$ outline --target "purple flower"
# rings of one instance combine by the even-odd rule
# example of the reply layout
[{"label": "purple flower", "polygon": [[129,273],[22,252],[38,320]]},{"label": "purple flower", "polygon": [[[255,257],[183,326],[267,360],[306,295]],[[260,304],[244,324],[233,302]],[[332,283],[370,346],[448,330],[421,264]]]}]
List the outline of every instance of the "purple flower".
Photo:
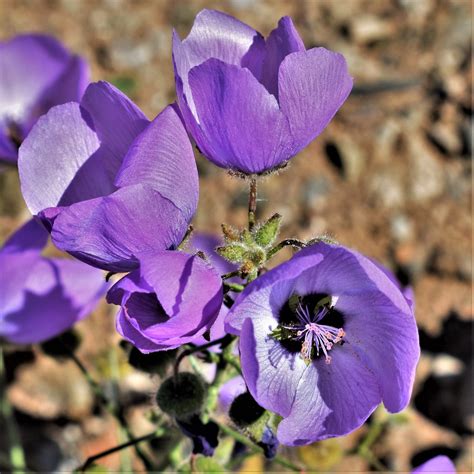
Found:
[{"label": "purple flower", "polygon": [[321,133],[349,95],[353,83],[343,56],[321,48],[306,49],[290,18],[283,17],[267,39],[250,27],[230,16],[214,10],[203,10],[197,16],[190,34],[182,42],[175,31],[173,38],[173,55],[178,101],[187,129],[204,155],[218,166],[247,174],[262,173],[280,166],[295,155]]},{"label": "purple flower", "polygon": [[104,281],[102,272],[85,264],[68,259],[48,258],[42,257],[41,253],[47,242],[48,234],[40,224],[31,220],[10,237],[0,251],[0,338],[4,338],[14,343],[34,343],[44,341],[61,333],[89,314],[106,291],[108,286]]},{"label": "purple flower", "polygon": [[200,338],[213,324],[221,308],[223,296],[221,278],[213,268],[199,257],[176,251],[148,252],[140,255],[140,269],[134,271],[122,279],[112,287],[107,296],[108,302],[121,306],[117,316],[116,326],[119,333],[144,353],[172,349]]},{"label": "purple flower", "polygon": [[128,271],[138,267],[137,253],[152,249],[159,250],[175,248],[181,241],[194,214],[198,199],[198,176],[192,148],[183,125],[173,106],[168,106],[150,123],[138,107],[113,86],[105,82],[90,84],[80,104],[70,103],[54,107],[39,120],[21,147],[19,154],[19,170],[23,195],[31,212],[41,218],[51,230],[52,240],[57,247],[94,266],[113,271]]},{"label": "purple flower", "polygon": [[398,412],[408,404],[419,354],[418,334],[413,313],[409,303],[390,278],[367,258],[341,246],[318,243],[298,252],[292,259],[263,275],[249,285],[236,301],[226,320],[227,330],[240,334],[240,348],[243,376],[252,395],[261,406],[284,417],[279,425],[277,435],[280,442],[289,445],[300,445],[348,433],[360,426],[374,410],[381,401],[390,412]]},{"label": "purple flower", "polygon": [[411,474],[428,473],[446,473],[455,474],[456,470],[455,466],[451,460],[447,456],[439,455],[429,460],[413,470]]},{"label": "purple flower", "polygon": [[89,81],[89,73],[87,63],[80,57],[72,54],[67,50],[53,37],[37,34],[24,34],[0,43],[0,161],[14,164],[17,160],[18,147],[25,138],[38,118],[53,106],[71,101],[79,101]]}]

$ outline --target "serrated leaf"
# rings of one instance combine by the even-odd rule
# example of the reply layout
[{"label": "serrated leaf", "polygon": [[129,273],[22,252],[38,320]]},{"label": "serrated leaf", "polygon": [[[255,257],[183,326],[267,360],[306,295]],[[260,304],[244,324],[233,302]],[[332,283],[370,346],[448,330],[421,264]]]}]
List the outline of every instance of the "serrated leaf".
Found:
[{"label": "serrated leaf", "polygon": [[227,260],[233,263],[242,263],[246,259],[247,253],[247,248],[240,244],[234,243],[236,244],[230,244],[225,246],[221,246],[216,248],[216,252],[221,256]]},{"label": "serrated leaf", "polygon": [[278,214],[275,214],[263,224],[256,230],[254,238],[256,243],[262,247],[266,247],[272,244],[275,240],[279,232],[282,219],[282,216]]}]

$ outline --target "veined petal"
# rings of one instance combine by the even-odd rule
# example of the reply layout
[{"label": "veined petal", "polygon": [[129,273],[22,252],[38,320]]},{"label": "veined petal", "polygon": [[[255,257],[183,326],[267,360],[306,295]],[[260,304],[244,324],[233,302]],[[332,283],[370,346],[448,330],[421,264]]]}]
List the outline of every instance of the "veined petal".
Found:
[{"label": "veined petal", "polygon": [[148,185],[159,192],[181,210],[188,220],[192,219],[197,207],[199,191],[197,168],[191,144],[181,120],[172,106],[168,106],[155,119],[137,138],[131,147],[124,161],[116,180],[116,185],[120,187],[136,184]]},{"label": "veined petal", "polygon": [[[218,11],[204,9],[197,15],[192,28],[187,38],[181,41],[175,31],[173,35],[173,58],[175,63],[177,76],[179,76],[183,83],[184,92],[191,110],[195,111],[193,98],[188,83],[188,73],[193,67],[202,63],[211,58],[215,58],[227,63],[247,67],[258,75],[260,66],[264,53],[264,41],[262,36],[252,28],[229,15]],[[258,55],[258,60],[253,57]]]},{"label": "veined petal", "polygon": [[346,333],[345,339],[359,359],[359,363],[363,363],[376,376],[381,388],[382,399],[386,408],[391,412],[398,412],[406,407],[410,399],[415,376],[415,370],[420,355],[418,335],[415,320],[411,312],[404,313],[395,307],[382,292],[369,292],[363,295],[343,295],[337,300],[336,308],[343,313],[345,318],[344,329]]},{"label": "veined petal", "polygon": [[269,337],[270,331],[277,326],[277,321],[271,322],[267,319],[254,319],[246,318],[243,324],[240,340],[240,352],[243,375],[250,393],[261,406],[284,417],[290,415],[300,380],[308,368],[298,353],[291,354],[282,347],[279,341]]},{"label": "veined petal", "polygon": [[50,207],[63,206],[109,194],[116,190],[114,179],[130,146],[138,134],[144,129],[148,122],[141,112],[126,96],[109,84],[103,82],[89,85],[80,104],[70,103],[52,108],[48,113],[40,118],[20,148],[19,157],[19,169],[23,194],[31,212],[36,215],[42,210]]},{"label": "veined petal", "polygon": [[20,148],[18,163],[22,192],[31,214],[37,214],[43,209],[63,204],[65,205],[88,198],[110,193],[113,189],[111,178],[105,171],[98,152],[100,143],[96,134],[83,119],[79,104],[71,103],[53,107],[48,113],[40,118],[27,137]]},{"label": "veined petal", "polygon": [[300,379],[290,413],[279,425],[277,434],[279,441],[286,445],[303,445],[327,438],[345,435],[362,425],[379,404],[381,397],[378,384],[373,374],[363,365],[358,360],[357,355],[351,354],[350,350],[342,351],[331,351],[332,360],[330,364],[326,364],[323,359],[318,359],[308,366]]},{"label": "veined petal", "polygon": [[292,53],[286,56],[280,66],[278,78],[279,101],[281,109],[287,118],[295,141],[295,148],[298,150],[304,147],[320,134],[347,98],[352,88],[353,81],[347,70],[347,65],[344,57],[340,54],[329,51],[324,48],[314,48],[310,50]]},{"label": "veined petal", "polygon": [[55,220],[52,231],[52,239],[57,247],[94,266],[111,271],[128,271],[138,267],[137,254],[146,250],[172,248],[180,243],[187,228],[187,221],[180,210],[171,202],[149,186],[141,185],[123,187],[111,195],[73,204],[63,210]]},{"label": "veined petal", "polygon": [[101,143],[104,155],[102,166],[107,167],[111,176],[115,176],[119,169],[131,145],[136,138],[150,122],[140,109],[126,96],[113,85],[104,81],[92,84],[88,87],[81,102],[81,108],[85,110],[84,118],[96,133]]},{"label": "veined petal", "polygon": [[295,28],[291,18],[289,17],[284,17],[279,20],[278,26],[270,34],[266,41],[266,52],[263,64],[261,82],[271,94],[278,98],[278,76],[280,65],[284,58],[289,54],[294,52],[305,51],[305,47],[303,42]]},{"label": "veined petal", "polygon": [[208,329],[216,319],[222,304],[223,295],[221,278],[213,268],[199,257],[175,251],[141,253],[140,258],[141,275],[154,290],[158,300],[170,319],[166,323],[157,325],[156,332],[160,338],[171,337],[178,335],[192,335],[196,328],[204,327]]},{"label": "veined petal", "polygon": [[215,59],[211,59],[192,69],[189,74],[189,82],[193,95],[201,134],[194,137],[199,147],[209,153],[208,158],[219,166],[236,170],[249,174],[262,172],[275,167],[290,158],[292,141],[287,121],[281,112],[275,97],[268,92],[247,69],[227,64]]}]

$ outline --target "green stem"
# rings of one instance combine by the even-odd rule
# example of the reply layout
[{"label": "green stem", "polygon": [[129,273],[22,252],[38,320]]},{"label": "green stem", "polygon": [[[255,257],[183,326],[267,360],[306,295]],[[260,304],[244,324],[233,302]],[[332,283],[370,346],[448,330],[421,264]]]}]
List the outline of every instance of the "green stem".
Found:
[{"label": "green stem", "polygon": [[177,375],[179,371],[179,366],[183,359],[197,352],[201,352],[213,346],[221,344],[223,349],[231,344],[236,337],[228,334],[220,338],[215,340],[199,346],[192,347],[183,351],[176,360],[174,367],[174,374]]},{"label": "green stem", "polygon": [[23,449],[21,443],[18,428],[11,406],[7,397],[7,390],[3,352],[3,347],[0,343],[0,394],[1,398],[0,403],[0,409],[2,417],[5,423],[6,433],[10,448],[9,453],[10,462],[13,473],[24,473],[26,470],[26,463]]},{"label": "green stem", "polygon": [[250,179],[249,193],[248,212],[248,227],[251,232],[255,226],[256,220],[257,196],[257,180],[255,176],[251,176]]},{"label": "green stem", "polygon": [[219,390],[221,386],[225,380],[226,376],[226,370],[228,363],[228,356],[230,356],[232,351],[232,345],[228,344],[222,351],[219,358],[219,362],[217,363],[216,372],[214,379],[208,390],[207,400],[205,409],[203,415],[203,422],[205,423],[209,420],[210,416],[214,413],[217,406],[218,400]]},{"label": "green stem", "polygon": [[228,291],[241,292],[245,289],[245,286],[240,284],[234,283],[225,282],[223,283],[224,287],[224,291]]},{"label": "green stem", "polygon": [[[215,420],[213,420],[219,427],[221,431],[230,436],[247,447],[252,453],[259,454],[263,454],[263,449],[254,443],[245,436],[239,432],[231,428],[230,427]],[[276,456],[272,461],[295,472],[303,472],[302,468],[294,464],[290,461],[286,459],[279,456]]]},{"label": "green stem", "polygon": [[222,280],[226,280],[232,278],[236,276],[240,276],[240,270],[237,270],[224,274],[221,276]]},{"label": "green stem", "polygon": [[371,450],[371,448],[380,436],[387,423],[376,420],[375,419],[369,427],[369,430],[366,436],[359,446],[357,450],[358,454],[366,460],[373,467],[378,471],[385,472],[387,471],[386,467],[378,460]]},{"label": "green stem", "polygon": [[267,256],[267,260],[268,260],[281,250],[286,247],[289,246],[300,249],[304,248],[306,245],[306,243],[296,239],[285,239],[268,251]]},{"label": "green stem", "polygon": [[76,469],[76,472],[83,472],[97,460],[119,451],[127,448],[131,446],[136,446],[142,442],[151,440],[155,438],[163,436],[165,432],[163,428],[161,428],[146,435],[136,438],[131,439],[126,442],[101,452],[88,458],[87,459],[82,466]]}]

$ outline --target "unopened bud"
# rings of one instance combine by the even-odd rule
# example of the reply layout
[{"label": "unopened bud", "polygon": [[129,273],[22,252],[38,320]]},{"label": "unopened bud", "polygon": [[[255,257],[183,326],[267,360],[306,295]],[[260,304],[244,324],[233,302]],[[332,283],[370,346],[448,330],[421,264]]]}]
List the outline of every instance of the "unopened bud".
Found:
[{"label": "unopened bud", "polygon": [[158,405],[162,411],[180,420],[186,419],[200,411],[206,395],[206,388],[203,380],[195,374],[187,372],[182,372],[165,380],[160,387],[156,397]]}]

